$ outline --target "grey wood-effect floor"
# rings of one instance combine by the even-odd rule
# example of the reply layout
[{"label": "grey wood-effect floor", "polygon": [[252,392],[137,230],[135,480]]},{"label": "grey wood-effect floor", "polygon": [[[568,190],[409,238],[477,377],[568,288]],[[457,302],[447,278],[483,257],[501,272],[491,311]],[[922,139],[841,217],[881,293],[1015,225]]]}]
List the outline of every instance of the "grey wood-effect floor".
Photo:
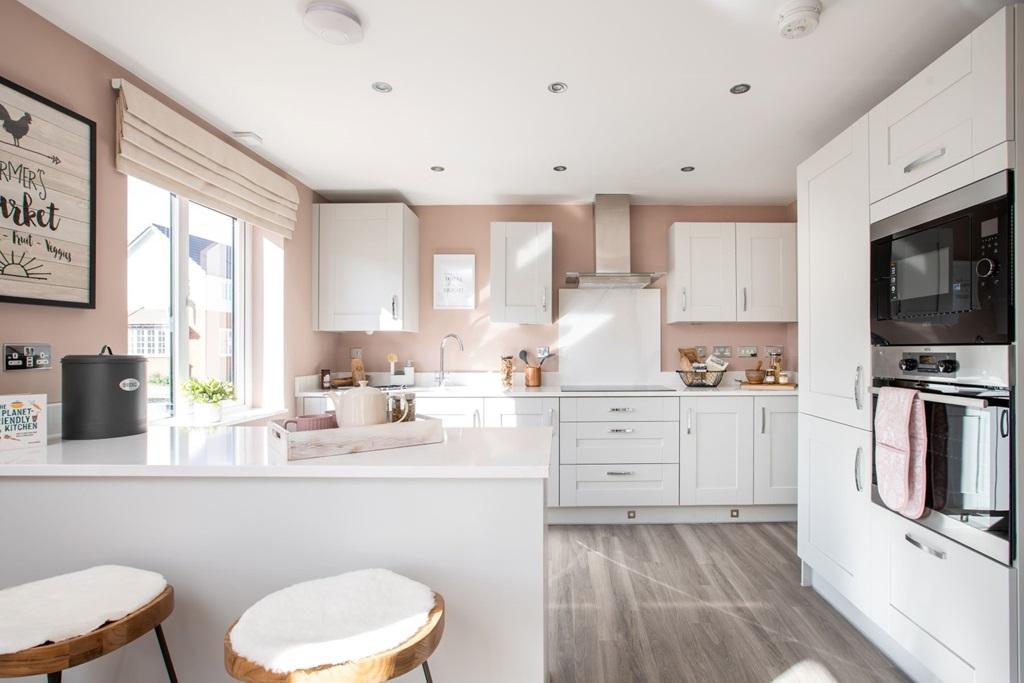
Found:
[{"label": "grey wood-effect floor", "polygon": [[709,524],[705,525],[640,525],[554,526],[549,528],[549,593],[548,654],[550,683],[748,682],[761,683],[907,681],[894,665],[811,589],[799,586],[799,561],[796,554],[796,527],[792,524]]}]

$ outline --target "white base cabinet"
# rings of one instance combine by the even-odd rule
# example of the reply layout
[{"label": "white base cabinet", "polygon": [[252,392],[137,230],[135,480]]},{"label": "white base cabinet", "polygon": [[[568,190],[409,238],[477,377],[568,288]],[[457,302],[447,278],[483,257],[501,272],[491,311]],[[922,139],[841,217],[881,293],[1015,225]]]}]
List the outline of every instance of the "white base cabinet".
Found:
[{"label": "white base cabinet", "polygon": [[562,465],[560,475],[560,507],[580,506],[587,507],[614,506],[673,506],[679,504],[679,466],[675,464],[631,464],[627,465]]},{"label": "white base cabinet", "polygon": [[552,427],[552,448],[547,489],[547,506],[557,506],[559,498],[558,478],[559,474],[559,402],[557,398],[511,397],[489,397],[484,399],[484,426],[502,428],[528,426],[545,426]]},{"label": "white base cabinet", "polygon": [[753,503],[753,399],[749,397],[689,397],[681,399],[680,505],[748,505]]},{"label": "white base cabinet", "polygon": [[1011,600],[1014,594],[1010,569],[894,513],[883,511],[888,518],[885,538],[888,549],[888,585],[883,597],[887,612],[883,617],[883,626],[896,641],[943,681],[1001,683],[1012,682],[1015,670]]},{"label": "white base cabinet", "polygon": [[754,398],[753,488],[753,504],[797,505],[797,487],[798,424],[797,401],[795,397],[764,396]]},{"label": "white base cabinet", "polygon": [[426,415],[440,419],[444,428],[473,428],[482,427],[484,423],[484,399],[477,397],[417,397],[416,411],[418,415]]},{"label": "white base cabinet", "polygon": [[872,436],[870,432],[804,414],[799,414],[799,462],[798,555],[850,602],[862,611],[869,612],[870,581],[869,577],[870,539],[870,507]]}]

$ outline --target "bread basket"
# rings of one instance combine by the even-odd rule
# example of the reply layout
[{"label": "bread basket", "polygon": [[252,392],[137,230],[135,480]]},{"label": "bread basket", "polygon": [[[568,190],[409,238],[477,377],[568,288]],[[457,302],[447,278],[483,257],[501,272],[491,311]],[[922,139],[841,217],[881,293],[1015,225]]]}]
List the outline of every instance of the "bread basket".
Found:
[{"label": "bread basket", "polygon": [[677,373],[687,387],[700,388],[715,388],[721,383],[726,371],[701,370],[676,370]]}]

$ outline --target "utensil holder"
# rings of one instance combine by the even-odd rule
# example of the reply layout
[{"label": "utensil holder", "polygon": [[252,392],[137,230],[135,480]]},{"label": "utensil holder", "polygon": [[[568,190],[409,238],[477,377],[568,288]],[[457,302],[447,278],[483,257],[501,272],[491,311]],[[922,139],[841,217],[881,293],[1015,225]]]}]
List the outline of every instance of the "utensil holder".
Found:
[{"label": "utensil holder", "polygon": [[541,387],[541,368],[537,367],[527,366],[524,371],[525,377],[525,386],[530,388]]}]

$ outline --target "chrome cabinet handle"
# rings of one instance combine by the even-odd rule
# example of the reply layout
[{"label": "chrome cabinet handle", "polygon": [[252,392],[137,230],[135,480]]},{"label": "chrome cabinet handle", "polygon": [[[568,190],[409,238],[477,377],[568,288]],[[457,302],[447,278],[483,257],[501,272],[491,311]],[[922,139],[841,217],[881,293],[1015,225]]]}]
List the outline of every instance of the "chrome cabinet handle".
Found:
[{"label": "chrome cabinet handle", "polygon": [[548,309],[548,292],[547,288],[543,288],[542,295],[541,310],[546,313]]},{"label": "chrome cabinet handle", "polygon": [[635,471],[606,471],[606,475],[611,476],[630,476],[635,474]]},{"label": "chrome cabinet handle", "polygon": [[480,426],[480,413],[479,409],[475,409],[473,415],[473,427],[476,428]]},{"label": "chrome cabinet handle", "polygon": [[687,408],[687,420],[686,433],[691,435],[692,431],[692,408]]},{"label": "chrome cabinet handle", "polygon": [[607,433],[618,434],[629,434],[634,433],[635,430],[631,428],[610,428]]},{"label": "chrome cabinet handle", "polygon": [[630,413],[634,412],[634,408],[628,407],[614,407],[609,409],[609,412],[614,413]]},{"label": "chrome cabinet handle", "polygon": [[748,304],[747,287],[742,287],[743,295],[743,310],[745,313],[748,309]]},{"label": "chrome cabinet handle", "polygon": [[911,534],[907,533],[904,537],[907,542],[916,547],[939,559],[946,559],[946,552],[929,546],[914,538]]},{"label": "chrome cabinet handle", "polygon": [[682,311],[686,311],[688,306],[687,293],[686,287],[681,287],[682,303]]},{"label": "chrome cabinet handle", "polygon": [[942,147],[936,150],[933,150],[923,155],[917,159],[911,162],[904,167],[903,172],[906,174],[911,172],[922,165],[940,158],[944,156],[946,152],[946,147]]},{"label": "chrome cabinet handle", "polygon": [[860,492],[863,490],[861,478],[861,466],[860,466],[862,455],[862,447],[857,447],[854,464],[854,478],[856,490]]},{"label": "chrome cabinet handle", "polygon": [[761,410],[761,434],[766,434],[766,407],[762,405]]},{"label": "chrome cabinet handle", "polygon": [[862,366],[858,365],[856,370],[853,394],[856,410],[862,410],[861,391]]},{"label": "chrome cabinet handle", "polygon": [[398,299],[397,295],[393,295],[391,303],[392,313],[392,318],[397,321],[398,319],[397,307]]}]

